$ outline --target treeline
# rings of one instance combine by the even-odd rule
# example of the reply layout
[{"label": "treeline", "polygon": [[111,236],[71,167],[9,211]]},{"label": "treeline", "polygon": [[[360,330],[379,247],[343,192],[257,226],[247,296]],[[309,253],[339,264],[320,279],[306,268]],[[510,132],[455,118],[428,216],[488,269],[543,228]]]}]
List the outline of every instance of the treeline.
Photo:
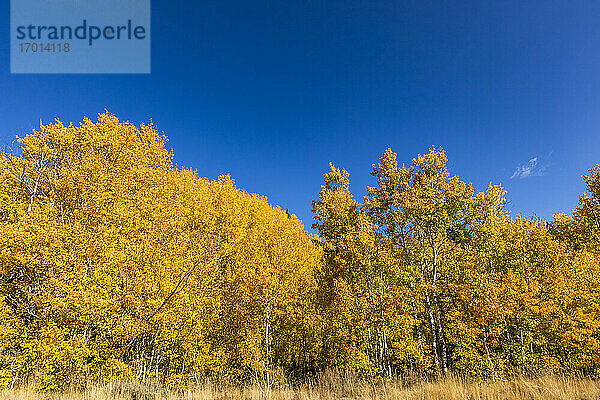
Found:
[{"label": "treeline", "polygon": [[313,206],[318,236],[310,236],[296,217],[268,203],[265,198],[238,190],[227,175],[211,181],[173,163],[172,154],[165,149],[166,137],[149,124],[137,127],[106,112],[95,122],[86,119],[79,125],[48,124],[19,140],[20,151],[0,154],[0,384],[13,385],[32,379],[45,389],[113,378],[157,379],[167,384],[192,383],[215,377],[254,382],[266,391],[280,378],[302,379],[332,367],[357,371],[366,376],[459,373],[492,377],[544,372],[597,374],[600,360],[600,166],[593,167],[586,179],[588,190],[571,216],[557,215],[552,222],[510,217],[504,210],[505,190],[492,184],[484,193],[475,193],[472,186],[447,172],[445,152],[433,148],[401,167],[390,149],[373,168],[376,186],[368,188],[362,203],[351,196],[348,172],[332,167]]}]

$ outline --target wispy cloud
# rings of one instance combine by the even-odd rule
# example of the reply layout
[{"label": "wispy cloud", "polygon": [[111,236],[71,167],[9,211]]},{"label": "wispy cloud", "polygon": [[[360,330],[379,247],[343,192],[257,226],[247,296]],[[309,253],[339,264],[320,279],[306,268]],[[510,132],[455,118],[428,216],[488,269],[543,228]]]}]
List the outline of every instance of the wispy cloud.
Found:
[{"label": "wispy cloud", "polygon": [[517,178],[522,179],[537,176],[541,176],[545,175],[547,169],[548,169],[550,157],[551,157],[553,152],[551,152],[545,157],[535,156],[525,163],[517,166],[514,172],[511,177],[511,179]]}]

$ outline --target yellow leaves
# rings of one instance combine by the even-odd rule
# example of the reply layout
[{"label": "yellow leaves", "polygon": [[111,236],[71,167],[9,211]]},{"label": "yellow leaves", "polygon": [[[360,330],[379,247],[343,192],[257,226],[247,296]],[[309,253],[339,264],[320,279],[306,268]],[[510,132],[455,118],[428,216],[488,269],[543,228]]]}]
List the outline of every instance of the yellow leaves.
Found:
[{"label": "yellow leaves", "polygon": [[[172,165],[172,154],[165,149],[166,137],[157,131],[152,123],[135,126],[104,112],[95,123],[87,119],[77,126],[66,126],[59,122],[43,126],[21,140],[23,156],[1,156],[0,216],[2,276],[14,282],[0,289],[17,303],[1,319],[7,325],[10,318],[21,321],[21,312],[29,312],[25,337],[39,357],[17,369],[16,379],[33,370],[39,371],[43,386],[50,389],[87,374],[99,378],[135,373],[139,377],[159,376],[168,381],[180,381],[197,372],[222,371],[226,365],[242,365],[245,357],[235,350],[240,335],[263,346],[264,325],[257,318],[265,312],[263,299],[268,298],[273,308],[273,325],[270,333],[281,347],[277,354],[285,354],[289,329],[296,331],[309,319],[305,314],[315,290],[311,272],[320,256],[299,221],[278,208],[272,208],[264,198],[237,190],[229,175],[212,182],[198,177],[195,172]],[[17,352],[9,357],[25,357]]]},{"label": "yellow leaves", "polygon": [[348,171],[331,166],[313,209],[320,238],[308,236],[298,218],[268,203],[266,198],[239,190],[228,174],[211,181],[172,163],[172,153],[165,149],[166,137],[151,123],[137,126],[104,112],[95,123],[86,118],[80,125],[49,124],[20,140],[22,155],[0,155],[0,358],[0,385],[35,374],[45,388],[54,389],[79,378],[107,379],[114,376],[160,379],[170,384],[183,384],[192,377],[221,373],[240,378],[248,375],[267,378],[282,372],[314,372],[327,367],[361,369],[364,373],[388,375],[393,370],[430,371],[448,368],[469,373],[500,374],[544,367],[598,368],[600,326],[600,262],[589,229],[593,228],[598,168],[587,179],[589,192],[572,218],[558,214],[553,224],[508,215],[504,210],[506,192],[501,186],[490,184],[484,193],[474,194],[473,186],[448,173],[446,153],[433,147],[407,166],[398,166],[397,155],[388,148],[372,172],[377,181],[360,204],[351,194]]},{"label": "yellow leaves", "polygon": [[600,244],[600,163],[589,170],[589,174],[583,177],[586,183],[587,193],[582,194],[579,199],[577,206],[573,211],[572,217],[562,214],[554,215],[554,220],[550,225],[550,230],[555,237],[564,242],[571,248],[575,250],[585,250],[599,254]]},{"label": "yellow leaves", "polygon": [[[485,192],[474,195],[473,187],[447,172],[445,152],[431,148],[429,153],[415,157],[411,165],[399,167],[395,154],[388,148],[373,171],[378,187],[369,187],[363,204],[352,203],[347,174],[333,167],[313,207],[325,255],[320,288],[330,308],[327,322],[339,331],[333,340],[355,351],[349,354],[341,348],[337,349],[341,357],[354,357],[355,366],[366,364],[383,366],[390,360],[373,355],[383,350],[380,336],[373,343],[372,331],[382,328],[391,336],[385,339],[397,348],[417,348],[421,351],[402,361],[399,356],[394,362],[418,363],[439,369],[449,363],[463,372],[491,374],[542,368],[556,369],[561,363],[598,368],[587,355],[579,363],[565,354],[578,354],[584,348],[598,350],[594,341],[579,344],[584,331],[588,336],[600,335],[598,285],[598,262],[592,251],[575,253],[550,235],[547,223],[518,216],[513,221],[504,211],[506,191],[500,186],[490,184]],[[566,238],[572,236],[571,217],[557,216],[553,227],[555,237]],[[401,330],[387,329],[394,325],[414,327],[409,335],[397,336]],[[377,307],[385,309],[384,319],[378,320]],[[587,207],[592,203],[589,195],[579,202]],[[596,167],[587,183],[596,179],[599,171]],[[397,294],[391,297],[379,296],[379,292]],[[564,326],[566,320],[572,320],[571,326]]]}]

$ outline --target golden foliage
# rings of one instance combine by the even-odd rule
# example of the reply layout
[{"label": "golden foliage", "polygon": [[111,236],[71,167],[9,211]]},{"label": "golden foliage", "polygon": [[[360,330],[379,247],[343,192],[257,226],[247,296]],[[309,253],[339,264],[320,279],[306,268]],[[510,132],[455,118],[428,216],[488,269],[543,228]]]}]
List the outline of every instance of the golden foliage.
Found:
[{"label": "golden foliage", "polygon": [[600,255],[599,250],[600,166],[593,167],[585,178],[588,189],[571,216],[557,215],[551,224],[505,213],[505,189],[491,184],[481,194],[448,171],[445,151],[434,148],[399,167],[396,154],[388,149],[373,170],[376,183],[359,202],[351,193],[349,173],[331,165],[313,208],[319,237],[311,237],[296,217],[268,203],[266,198],[237,189],[229,175],[211,181],[174,164],[164,137],[152,123],[135,126],[104,112],[95,123],[86,118],[80,125],[48,124],[19,140],[20,152],[0,154],[0,384],[12,386],[33,379],[43,389],[61,389],[91,381],[118,379],[156,380],[169,385],[184,385],[220,375],[233,382],[250,381],[266,396],[287,377],[306,379],[328,368],[357,371],[364,376],[389,378],[407,373],[427,376],[451,373],[495,378],[542,372],[597,374],[600,363]]},{"label": "golden foliage", "polygon": [[21,155],[4,154],[1,159],[0,288],[1,345],[3,349],[0,368],[4,384],[33,375],[48,389],[78,382],[82,377],[97,379],[129,375],[140,379],[156,376],[173,383],[212,373],[228,373],[243,376],[249,371],[271,373],[273,356],[278,356],[279,366],[286,367],[313,356],[310,346],[301,344],[312,317],[310,313],[315,285],[311,274],[318,254],[298,219],[270,206],[265,198],[239,191],[227,175],[212,182],[198,177],[195,172],[175,166],[164,146],[166,139],[152,124],[136,127],[105,112],[96,123],[86,119],[80,126],[65,126],[60,122],[44,126],[21,140]]},{"label": "golden foliage", "polygon": [[588,235],[576,238],[584,246],[569,248],[569,239],[557,240],[550,234],[547,223],[519,217],[513,219],[504,210],[504,188],[490,184],[486,192],[475,194],[473,188],[448,172],[445,152],[431,148],[428,153],[414,158],[411,165],[398,167],[395,153],[388,149],[373,170],[378,186],[368,188],[363,204],[359,204],[350,194],[348,173],[331,166],[318,200],[313,203],[317,221],[314,225],[321,235],[325,269],[319,284],[324,312],[328,313],[325,329],[329,366],[341,365],[389,376],[396,372],[415,371],[441,373],[452,371],[483,376],[497,377],[541,371],[595,373],[599,366],[600,315],[598,241],[594,235],[598,205],[598,167],[586,179],[591,196],[583,195],[573,218]]}]

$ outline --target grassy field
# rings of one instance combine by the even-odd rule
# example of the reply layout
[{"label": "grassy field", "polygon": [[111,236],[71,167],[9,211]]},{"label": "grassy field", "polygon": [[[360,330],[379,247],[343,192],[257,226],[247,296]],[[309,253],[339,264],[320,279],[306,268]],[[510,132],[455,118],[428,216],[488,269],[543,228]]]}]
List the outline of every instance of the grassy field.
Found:
[{"label": "grassy field", "polygon": [[532,400],[567,399],[600,399],[600,381],[551,376],[534,379],[519,378],[509,381],[467,381],[454,377],[431,382],[420,382],[409,385],[403,384],[399,381],[376,385],[349,379],[332,378],[321,380],[318,384],[301,386],[297,388],[284,387],[274,388],[267,396],[257,387],[247,387],[243,388],[214,385],[205,385],[179,391],[129,382],[114,382],[103,385],[92,386],[86,390],[72,390],[59,393],[40,393],[29,387],[0,390],[0,400],[51,400],[55,399],[76,400],[116,399],[147,400],[171,399],[224,400],[243,400],[268,398],[275,400],[341,400],[346,399],[383,400],[483,399]]}]

